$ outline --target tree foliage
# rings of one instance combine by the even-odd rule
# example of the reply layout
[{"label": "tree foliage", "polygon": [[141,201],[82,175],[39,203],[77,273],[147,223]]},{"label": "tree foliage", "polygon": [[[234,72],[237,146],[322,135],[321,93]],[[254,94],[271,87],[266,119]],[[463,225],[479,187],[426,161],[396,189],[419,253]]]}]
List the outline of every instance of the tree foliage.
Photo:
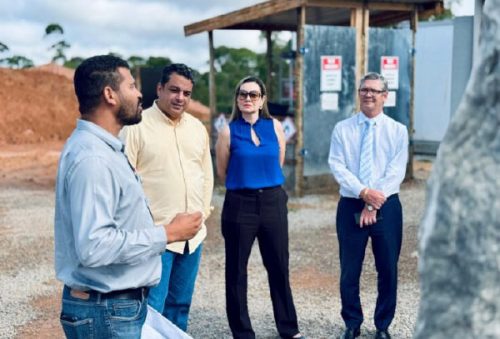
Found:
[{"label": "tree foliage", "polygon": [[167,65],[172,64],[172,60],[170,58],[166,57],[158,57],[150,56],[146,61],[145,65],[143,66],[148,67],[163,67]]},{"label": "tree foliage", "polygon": [[56,23],[51,23],[47,25],[45,29],[45,36],[47,36],[55,34],[59,34],[63,35],[64,33],[62,26]]},{"label": "tree foliage", "polygon": [[7,64],[8,67],[15,69],[21,69],[33,67],[34,65],[32,60],[20,55],[14,55],[1,60],[0,61],[1,61]]},{"label": "tree foliage", "polygon": [[75,69],[83,62],[84,58],[80,57],[76,56],[78,57],[73,57],[70,59],[64,62],[63,66],[70,68]]},{"label": "tree foliage", "polygon": [[[234,90],[238,82],[243,78],[250,75],[259,77],[265,82],[267,78],[267,74],[266,53],[256,53],[246,48],[241,48],[237,49],[224,46],[220,46],[214,49],[214,65],[216,72],[215,76],[217,108],[219,112],[230,113],[232,109]],[[291,50],[291,43],[273,37],[273,45],[272,78],[271,85],[272,89],[268,89],[272,94],[277,92],[279,86],[275,71],[280,70],[280,63],[288,67],[285,62],[280,56],[283,52]],[[193,92],[193,98],[200,101],[205,104],[209,104],[209,72],[198,74],[196,86]],[[276,95],[272,95],[267,100],[276,100]]]},{"label": "tree foliage", "polygon": [[[65,51],[72,46],[64,40],[59,41],[54,43],[48,49],[54,51],[54,55],[51,60],[52,62],[56,62],[60,61],[61,65],[65,63],[67,59]],[[45,29],[45,37],[46,37],[58,34],[63,35],[64,33],[62,26],[56,23],[52,23],[47,25]]]},{"label": "tree foliage", "polygon": [[6,45],[0,42],[0,53],[4,52],[9,50],[9,47]]}]

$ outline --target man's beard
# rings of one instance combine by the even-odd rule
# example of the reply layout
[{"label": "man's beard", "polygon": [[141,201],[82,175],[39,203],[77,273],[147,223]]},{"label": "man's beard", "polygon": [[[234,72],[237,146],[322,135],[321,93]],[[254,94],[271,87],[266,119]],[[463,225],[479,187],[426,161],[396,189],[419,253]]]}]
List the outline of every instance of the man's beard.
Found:
[{"label": "man's beard", "polygon": [[133,125],[138,124],[142,119],[142,109],[141,104],[143,100],[139,99],[136,108],[131,103],[122,100],[122,104],[123,103],[117,113],[117,118],[120,123],[124,126]]}]

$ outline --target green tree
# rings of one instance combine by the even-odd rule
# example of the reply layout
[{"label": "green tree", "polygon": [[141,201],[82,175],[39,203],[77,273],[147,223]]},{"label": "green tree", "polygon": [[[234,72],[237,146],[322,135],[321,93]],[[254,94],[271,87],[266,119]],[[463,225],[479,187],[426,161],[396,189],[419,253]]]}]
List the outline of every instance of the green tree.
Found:
[{"label": "green tree", "polygon": [[[52,62],[56,62],[60,60],[62,65],[66,62],[67,58],[64,51],[68,49],[72,46],[63,39],[55,43],[50,46],[49,49],[54,51],[54,55],[51,60]],[[64,33],[62,26],[56,23],[52,23],[47,25],[45,29],[45,37],[57,35],[63,35]]]},{"label": "green tree", "polygon": [[82,63],[84,59],[81,57],[72,57],[72,58],[64,62],[64,66],[70,68],[75,69]]},{"label": "green tree", "polygon": [[4,62],[11,68],[16,69],[20,69],[29,68],[34,66],[33,61],[23,56],[17,55],[15,55],[4,59]]},{"label": "green tree", "polygon": [[144,66],[146,64],[146,60],[143,57],[139,56],[131,55],[127,60],[131,68],[135,68]]},{"label": "green tree", "polygon": [[150,56],[146,61],[146,62],[144,65],[144,67],[163,67],[172,63],[171,59],[167,57],[154,57]]},{"label": "green tree", "polygon": [[63,35],[64,33],[62,26],[56,23],[50,23],[52,24],[48,24],[45,29],[45,36],[48,36],[54,34],[59,34]]},{"label": "green tree", "polygon": [[9,50],[8,46],[4,44],[1,41],[0,44],[0,53],[5,52]]}]

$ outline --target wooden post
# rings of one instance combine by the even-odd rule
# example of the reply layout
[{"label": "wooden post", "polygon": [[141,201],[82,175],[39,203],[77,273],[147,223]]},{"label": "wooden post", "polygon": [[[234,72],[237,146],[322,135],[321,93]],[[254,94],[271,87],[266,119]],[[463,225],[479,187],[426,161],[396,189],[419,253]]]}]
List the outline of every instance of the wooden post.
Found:
[{"label": "wooden post", "polygon": [[210,118],[210,124],[207,129],[209,135],[211,139],[211,148],[213,149],[215,145],[215,141],[216,139],[214,135],[212,135],[212,127],[217,114],[216,90],[215,73],[215,68],[214,64],[215,60],[215,55],[213,43],[213,31],[208,31],[209,43],[209,96]]},{"label": "wooden post", "polygon": [[410,90],[409,124],[408,129],[409,138],[408,161],[406,171],[405,179],[413,179],[414,175],[413,165],[414,153],[414,116],[415,94],[415,87],[416,63],[415,59],[416,43],[416,36],[418,25],[418,11],[416,7],[411,13],[410,24],[412,31],[412,44],[411,67]]},{"label": "wooden post", "polygon": [[273,67],[273,51],[272,36],[272,31],[268,30],[266,32],[266,39],[267,45],[266,56],[267,70],[266,83],[267,95],[268,101],[273,99],[272,77]]},{"label": "wooden post", "polygon": [[[356,41],[355,45],[356,50],[355,59],[355,83],[356,89],[359,84],[362,77],[366,72],[367,66],[367,51],[368,39],[369,17],[369,11],[365,4],[365,6],[358,8],[353,8],[351,11],[351,27],[355,27],[356,31]],[[356,90],[354,93],[355,101],[354,113],[359,111],[359,97]]]},{"label": "wooden post", "polygon": [[297,50],[295,62],[295,84],[294,88],[295,96],[295,123],[297,131],[297,141],[295,147],[295,187],[294,191],[297,196],[302,196],[303,194],[304,171],[303,134],[303,53],[305,53],[304,49],[304,28],[306,21],[306,6],[302,6],[297,9],[298,18],[297,29]]}]

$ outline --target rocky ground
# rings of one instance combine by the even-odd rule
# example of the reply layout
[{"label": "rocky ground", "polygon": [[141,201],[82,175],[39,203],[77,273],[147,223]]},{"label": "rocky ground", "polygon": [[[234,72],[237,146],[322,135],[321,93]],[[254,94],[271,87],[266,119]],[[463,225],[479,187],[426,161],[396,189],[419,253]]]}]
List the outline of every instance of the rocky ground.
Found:
[{"label": "rocky ground", "polygon": [[[61,144],[57,142],[39,145],[0,146],[0,253],[0,283],[2,290],[0,297],[0,338],[60,338],[64,337],[58,322],[61,284],[54,279],[53,260],[53,221],[55,168]],[[308,338],[334,338],[340,336],[343,326],[339,313],[340,304],[338,289],[338,250],[334,222],[334,214],[338,197],[333,193],[329,195],[310,195],[300,198],[291,198],[289,202],[290,236],[290,259],[291,281],[301,329]],[[225,312],[224,289],[224,248],[220,230],[219,216],[223,195],[219,187],[214,198],[215,210],[209,222],[209,235],[206,241],[191,314],[189,333],[195,338],[230,338]],[[430,162],[417,162],[415,166],[416,179],[404,184],[401,197],[405,211],[404,243],[400,261],[399,292],[397,315],[390,330],[394,338],[411,338],[416,320],[419,298],[419,289],[417,271],[417,233],[424,206],[425,182],[430,166]],[[249,307],[254,327],[258,338],[276,338],[277,334],[275,329],[265,272],[256,245],[251,257],[249,267]],[[368,248],[362,280],[362,298],[366,320],[362,328],[362,338],[369,338],[375,331],[371,320],[376,296],[376,275],[371,252]]]}]

